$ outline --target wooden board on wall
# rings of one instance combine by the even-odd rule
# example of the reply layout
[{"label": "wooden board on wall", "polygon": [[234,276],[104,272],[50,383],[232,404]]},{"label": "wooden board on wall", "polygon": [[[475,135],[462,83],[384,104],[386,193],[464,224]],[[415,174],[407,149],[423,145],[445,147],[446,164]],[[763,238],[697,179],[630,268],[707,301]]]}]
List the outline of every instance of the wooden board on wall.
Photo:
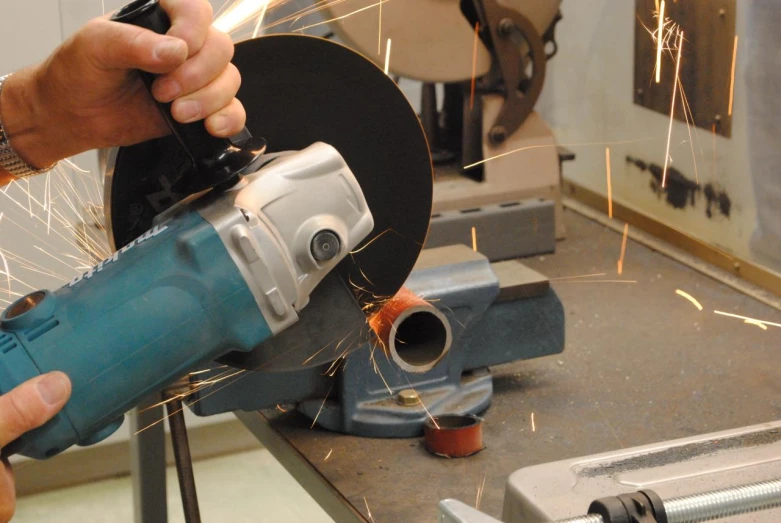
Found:
[{"label": "wooden board on wall", "polygon": [[[736,0],[665,0],[665,12],[668,28],[676,23],[685,34],[681,56],[680,79],[695,125],[726,137],[731,137],[730,91],[735,34]],[[675,72],[677,48],[674,34],[662,53],[661,82],[655,83],[656,54],[657,56],[655,37],[648,33],[658,31],[657,0],[636,0],[634,83],[634,103],[668,116],[671,110]],[[675,117],[684,122],[686,118],[679,85],[676,101]]]}]

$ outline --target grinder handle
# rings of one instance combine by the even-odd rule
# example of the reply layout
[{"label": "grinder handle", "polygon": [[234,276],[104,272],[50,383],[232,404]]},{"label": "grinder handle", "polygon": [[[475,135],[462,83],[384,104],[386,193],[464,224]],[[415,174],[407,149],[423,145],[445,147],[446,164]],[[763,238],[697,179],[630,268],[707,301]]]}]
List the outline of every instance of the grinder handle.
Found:
[{"label": "grinder handle", "polygon": [[[265,141],[259,138],[254,138],[246,127],[237,135],[228,139],[215,137],[209,134],[202,121],[186,124],[179,123],[173,119],[171,112],[172,103],[162,103],[155,101],[168,126],[192,163],[192,172],[187,174],[184,186],[176,187],[177,192],[191,194],[234,180],[240,175],[250,171],[265,149]],[[171,26],[170,19],[157,0],[135,0],[118,11],[111,17],[112,21],[139,26],[159,34],[166,34]],[[140,77],[150,92],[157,75],[139,70]]]}]

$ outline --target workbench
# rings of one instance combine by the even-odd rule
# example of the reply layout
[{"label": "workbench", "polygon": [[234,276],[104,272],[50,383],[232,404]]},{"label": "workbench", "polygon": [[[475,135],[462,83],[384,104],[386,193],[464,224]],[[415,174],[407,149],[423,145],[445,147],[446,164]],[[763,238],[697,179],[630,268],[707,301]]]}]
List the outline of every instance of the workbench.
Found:
[{"label": "workbench", "polygon": [[[486,449],[471,458],[446,460],[426,453],[420,439],[367,439],[327,432],[311,425],[311,421],[292,410],[236,413],[239,418],[329,513],[338,522],[371,520],[379,522],[436,522],[438,500],[452,497],[473,505],[483,484],[480,509],[495,517],[500,517],[506,478],[514,471],[527,466],[781,419],[781,331],[772,325],[766,330],[738,319],[714,314],[714,309],[781,324],[780,311],[633,240],[628,240],[622,276],[615,274],[622,243],[622,234],[569,209],[565,213],[567,239],[558,243],[556,254],[522,260],[528,266],[548,276],[566,311],[566,348],[562,354],[493,368],[495,395],[490,409],[484,413]],[[676,293],[679,288],[701,302],[703,311]],[[633,283],[595,282],[600,279],[637,281]],[[569,278],[603,272],[601,277]]]}]

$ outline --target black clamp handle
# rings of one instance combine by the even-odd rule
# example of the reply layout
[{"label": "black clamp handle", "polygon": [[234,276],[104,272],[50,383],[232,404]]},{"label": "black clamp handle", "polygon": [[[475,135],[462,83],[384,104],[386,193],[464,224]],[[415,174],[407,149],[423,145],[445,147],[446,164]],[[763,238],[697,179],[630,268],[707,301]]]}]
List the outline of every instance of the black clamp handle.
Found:
[{"label": "black clamp handle", "polygon": [[[260,162],[261,155],[265,152],[266,144],[265,139],[253,137],[246,127],[237,135],[227,139],[214,137],[208,133],[203,122],[184,124],[174,121],[171,112],[172,103],[156,103],[167,124],[192,163],[192,172],[183,177],[185,185],[177,188],[177,192],[192,194],[206,189],[236,181],[241,175],[252,171]],[[111,17],[112,21],[139,26],[159,34],[166,34],[171,26],[170,19],[157,0],[135,0],[118,11]],[[146,72],[139,71],[140,76],[150,92],[157,75]]]}]

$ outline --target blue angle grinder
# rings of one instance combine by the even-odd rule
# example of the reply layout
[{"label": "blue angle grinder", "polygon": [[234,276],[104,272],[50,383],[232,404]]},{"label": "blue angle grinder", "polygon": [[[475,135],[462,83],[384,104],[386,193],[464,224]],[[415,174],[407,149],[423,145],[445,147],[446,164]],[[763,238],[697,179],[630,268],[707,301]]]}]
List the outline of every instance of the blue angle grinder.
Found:
[{"label": "blue angle grinder", "polygon": [[[36,291],[18,300],[0,315],[0,394],[33,377],[56,369],[68,374],[74,391],[64,410],[51,421],[2,449],[4,456],[19,454],[38,459],[53,457],[74,444],[89,445],[106,438],[121,425],[127,410],[202,364],[215,359],[243,369],[300,367],[297,352],[313,354],[326,338],[365,328],[365,315],[398,290],[408,276],[424,242],[431,210],[432,185],[430,157],[417,117],[396,85],[369,61],[340,45],[317,38],[285,35],[256,39],[238,44],[235,61],[245,81],[239,96],[248,108],[248,129],[228,141],[210,137],[201,123],[182,125],[171,120],[169,106],[161,107],[172,132],[169,137],[111,151],[107,161],[106,222],[115,254],[57,291]],[[139,0],[118,11],[113,19],[165,33],[171,24],[156,0]],[[336,357],[325,354],[311,359],[311,366]],[[141,74],[148,86],[155,78]]]}]

